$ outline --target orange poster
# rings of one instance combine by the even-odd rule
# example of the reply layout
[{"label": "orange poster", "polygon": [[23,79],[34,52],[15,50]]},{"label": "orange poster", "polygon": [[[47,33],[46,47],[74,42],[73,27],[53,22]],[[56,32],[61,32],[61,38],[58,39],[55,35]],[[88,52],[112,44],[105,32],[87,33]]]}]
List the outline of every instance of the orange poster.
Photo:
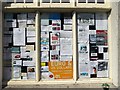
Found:
[{"label": "orange poster", "polygon": [[49,63],[49,70],[52,74],[53,72],[54,78],[55,79],[72,79],[73,77],[73,62],[71,61],[52,61],[50,62]]}]

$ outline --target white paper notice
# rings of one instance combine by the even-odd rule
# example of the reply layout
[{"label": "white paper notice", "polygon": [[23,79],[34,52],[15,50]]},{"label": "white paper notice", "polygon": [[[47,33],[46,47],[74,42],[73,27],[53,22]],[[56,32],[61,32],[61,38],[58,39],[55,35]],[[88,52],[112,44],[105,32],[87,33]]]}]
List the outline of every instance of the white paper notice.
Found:
[{"label": "white paper notice", "polygon": [[60,55],[72,55],[73,51],[72,53],[72,38],[60,38],[60,52],[61,50]]},{"label": "white paper notice", "polygon": [[44,71],[49,71],[49,66],[42,66],[41,69],[41,71],[46,72]]},{"label": "white paper notice", "polygon": [[23,66],[35,66],[35,61],[23,61]]},{"label": "white paper notice", "polygon": [[86,78],[84,77],[90,77],[89,64],[90,63],[81,63],[83,64],[79,64],[79,78],[84,78],[82,77]]},{"label": "white paper notice", "polygon": [[96,30],[108,30],[108,25],[107,14],[105,13],[97,13],[96,16]]},{"label": "white paper notice", "polygon": [[14,28],[13,31],[13,45],[16,46],[25,46],[25,28]]},{"label": "white paper notice", "polygon": [[21,77],[21,67],[13,67],[13,76],[12,74],[14,80],[15,79],[21,79],[20,75]]},{"label": "white paper notice", "polygon": [[28,37],[27,38],[27,43],[34,43],[36,39],[36,37],[32,36]]},{"label": "white paper notice", "polygon": [[72,38],[72,31],[61,31],[60,34],[60,38]]},{"label": "white paper notice", "polygon": [[66,30],[72,30],[72,25],[63,25],[65,31]]}]

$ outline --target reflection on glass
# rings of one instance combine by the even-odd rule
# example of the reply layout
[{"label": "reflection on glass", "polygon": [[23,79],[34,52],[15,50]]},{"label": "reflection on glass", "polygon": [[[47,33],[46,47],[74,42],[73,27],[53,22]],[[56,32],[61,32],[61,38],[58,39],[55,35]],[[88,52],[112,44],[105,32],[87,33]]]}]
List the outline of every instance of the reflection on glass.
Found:
[{"label": "reflection on glass", "polygon": [[42,0],[42,3],[50,3],[50,0]]},{"label": "reflection on glass", "polygon": [[78,3],[86,3],[86,0],[78,0]]},{"label": "reflection on glass", "polygon": [[97,0],[97,3],[104,3],[104,0]]},{"label": "reflection on glass", "polygon": [[88,0],[88,3],[95,3],[95,0]]},{"label": "reflection on glass", "polygon": [[63,0],[60,2],[65,3],[70,3],[70,0]]},{"label": "reflection on glass", "polygon": [[60,3],[60,0],[52,0],[52,3]]}]

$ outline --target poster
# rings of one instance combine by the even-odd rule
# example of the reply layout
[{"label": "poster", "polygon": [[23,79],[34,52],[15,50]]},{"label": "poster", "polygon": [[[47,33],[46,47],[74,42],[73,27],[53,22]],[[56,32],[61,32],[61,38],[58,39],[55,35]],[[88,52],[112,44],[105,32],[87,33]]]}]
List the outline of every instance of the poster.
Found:
[{"label": "poster", "polygon": [[108,61],[98,61],[98,72],[97,77],[108,77]]},{"label": "poster", "polygon": [[81,63],[79,63],[79,69],[78,67],[79,71],[79,78],[86,78],[90,77],[90,74],[89,67],[90,69],[89,64],[90,63],[86,62],[85,63],[83,62]]},{"label": "poster", "polygon": [[51,41],[51,45],[59,45],[60,43],[59,36],[60,38],[60,33],[50,33],[51,38],[50,36]]},{"label": "poster", "polygon": [[35,79],[36,75],[35,71],[35,67],[27,67],[27,69],[28,79]]},{"label": "poster", "polygon": [[53,73],[54,79],[72,79],[73,77],[73,62],[71,61],[56,61],[52,62],[53,61],[49,62],[49,71]]},{"label": "poster", "polygon": [[97,61],[90,61],[90,77],[92,78],[96,78],[97,76]]},{"label": "poster", "polygon": [[60,31],[61,29],[61,20],[52,20],[52,30],[55,31]]},{"label": "poster", "polygon": [[84,25],[85,26],[78,26],[78,42],[84,41],[82,42],[89,41],[89,30],[88,26]]},{"label": "poster", "polygon": [[50,50],[50,61],[59,61],[60,59],[59,55],[59,51],[55,50]]},{"label": "poster", "polygon": [[49,52],[47,51],[43,52],[41,52],[41,62],[48,62],[49,60]]},{"label": "poster", "polygon": [[25,46],[26,42],[25,35],[25,28],[14,28],[13,31],[13,45],[16,46]]},{"label": "poster", "polygon": [[98,45],[102,45],[107,46],[108,45],[107,38],[107,31],[105,30],[96,30],[96,44]]},{"label": "poster", "polygon": [[90,13],[79,13],[77,16],[78,24],[81,25],[94,25],[94,14]]},{"label": "poster", "polygon": [[60,55],[72,55],[73,51],[72,50],[72,38],[60,38]]},{"label": "poster", "polygon": [[108,30],[108,18],[106,17],[108,17],[106,13],[96,13],[96,17],[95,15],[96,19],[96,30]]},{"label": "poster", "polygon": [[52,72],[48,71],[49,72],[42,72],[41,75],[41,79],[44,80],[54,80],[54,74]]},{"label": "poster", "polygon": [[41,44],[44,45],[49,45],[49,32],[41,32]]}]

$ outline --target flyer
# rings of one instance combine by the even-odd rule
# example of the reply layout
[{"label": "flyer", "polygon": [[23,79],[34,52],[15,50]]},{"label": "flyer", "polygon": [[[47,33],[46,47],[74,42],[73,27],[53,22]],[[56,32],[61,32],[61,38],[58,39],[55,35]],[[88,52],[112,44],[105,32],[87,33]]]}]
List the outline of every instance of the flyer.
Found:
[{"label": "flyer", "polygon": [[94,25],[94,14],[90,13],[80,13],[77,15],[78,23],[78,24],[83,25]]},{"label": "flyer", "polygon": [[51,38],[50,42],[51,40],[51,45],[59,45],[60,43],[59,36],[60,38],[60,33],[56,32],[58,33],[50,33],[50,40]]},{"label": "flyer", "polygon": [[35,67],[27,67],[27,71],[28,79],[35,79],[36,78]]},{"label": "flyer", "polygon": [[26,43],[25,34],[25,28],[13,28],[13,45],[16,46],[25,46],[26,45],[25,41]]},{"label": "flyer", "polygon": [[89,63],[87,62],[85,63],[79,63],[79,78],[86,78],[90,77],[90,72],[89,70],[90,66],[89,68]]},{"label": "flyer", "polygon": [[60,38],[60,55],[72,55],[73,51],[72,50],[72,38]]},{"label": "flyer", "polygon": [[97,61],[90,61],[90,70],[91,78],[97,77]]},{"label": "flyer", "polygon": [[59,61],[60,59],[59,55],[59,51],[55,50],[50,50],[50,61]]},{"label": "flyer", "polygon": [[12,74],[13,78],[14,79],[19,79],[20,81],[21,77],[21,67],[13,67],[13,76]]},{"label": "flyer", "polygon": [[41,62],[48,62],[49,60],[49,52],[47,51],[43,52],[41,52]]},{"label": "flyer", "polygon": [[105,61],[101,60],[103,61],[98,61],[98,73],[97,77],[108,77],[108,61]]}]

